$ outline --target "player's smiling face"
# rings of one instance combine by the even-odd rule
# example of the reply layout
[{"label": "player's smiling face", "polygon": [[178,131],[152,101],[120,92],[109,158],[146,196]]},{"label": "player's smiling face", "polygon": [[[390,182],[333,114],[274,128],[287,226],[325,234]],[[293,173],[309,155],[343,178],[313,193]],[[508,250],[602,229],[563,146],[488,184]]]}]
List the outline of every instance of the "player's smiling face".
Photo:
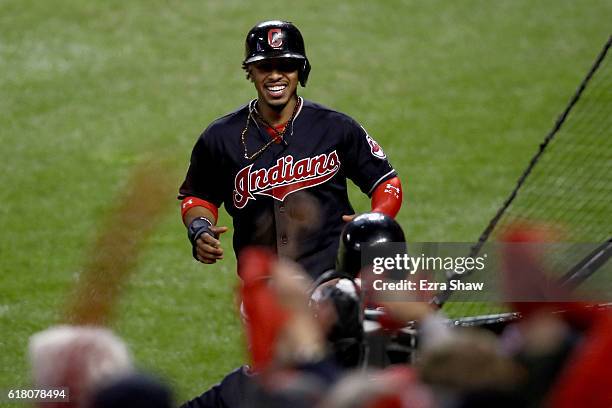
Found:
[{"label": "player's smiling face", "polygon": [[291,99],[296,93],[298,81],[298,69],[301,63],[301,60],[286,58],[278,58],[276,59],[269,59],[253,63],[250,75],[254,83],[258,94],[258,98],[260,102],[265,103],[269,106],[276,109],[282,109]]}]

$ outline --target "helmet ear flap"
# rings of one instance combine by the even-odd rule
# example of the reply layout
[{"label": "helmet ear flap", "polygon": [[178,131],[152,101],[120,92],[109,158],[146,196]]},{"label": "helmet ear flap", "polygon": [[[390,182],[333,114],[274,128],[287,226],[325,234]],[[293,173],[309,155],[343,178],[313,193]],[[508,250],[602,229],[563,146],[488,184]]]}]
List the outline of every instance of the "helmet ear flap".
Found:
[{"label": "helmet ear flap", "polygon": [[302,66],[300,70],[299,71],[299,81],[303,88],[304,86],[305,88],[308,78],[311,68],[311,66],[307,58],[305,58]]}]

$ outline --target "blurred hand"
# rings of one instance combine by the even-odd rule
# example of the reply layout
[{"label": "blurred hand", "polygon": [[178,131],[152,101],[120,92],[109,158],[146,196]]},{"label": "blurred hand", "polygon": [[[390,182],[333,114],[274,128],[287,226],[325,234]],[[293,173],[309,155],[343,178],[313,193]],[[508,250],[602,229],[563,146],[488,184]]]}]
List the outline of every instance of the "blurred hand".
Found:
[{"label": "blurred hand", "polygon": [[342,218],[343,221],[349,223],[347,222],[351,222],[356,216],[356,214],[352,214],[350,215],[343,215]]}]

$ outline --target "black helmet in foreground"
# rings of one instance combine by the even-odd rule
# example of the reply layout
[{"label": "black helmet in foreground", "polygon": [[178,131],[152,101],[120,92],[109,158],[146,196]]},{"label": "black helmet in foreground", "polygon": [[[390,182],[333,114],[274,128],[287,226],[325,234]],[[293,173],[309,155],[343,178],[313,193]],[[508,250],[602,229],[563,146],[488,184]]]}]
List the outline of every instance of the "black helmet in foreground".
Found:
[{"label": "black helmet in foreground", "polygon": [[301,85],[305,87],[311,67],[306,55],[304,41],[300,32],[296,26],[290,22],[277,20],[272,20],[259,23],[251,29],[247,35],[245,43],[245,58],[243,62],[243,68],[246,68],[248,64],[267,59],[278,58],[290,58],[302,60],[299,70],[299,80]]},{"label": "black helmet in foreground", "polygon": [[336,274],[350,278],[355,278],[361,270],[362,264],[362,251],[366,248],[376,245],[392,243],[405,243],[405,235],[400,225],[391,217],[382,213],[372,212],[358,215],[350,222],[345,225],[341,233],[339,247],[337,254],[336,267]]}]

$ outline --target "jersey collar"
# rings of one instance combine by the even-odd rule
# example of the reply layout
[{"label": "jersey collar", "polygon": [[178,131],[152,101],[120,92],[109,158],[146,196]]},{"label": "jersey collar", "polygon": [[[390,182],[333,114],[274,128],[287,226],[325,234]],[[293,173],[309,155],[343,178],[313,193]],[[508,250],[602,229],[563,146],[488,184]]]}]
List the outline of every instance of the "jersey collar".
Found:
[{"label": "jersey collar", "polygon": [[[298,96],[298,100],[300,104],[300,105],[293,119],[293,122],[295,122],[300,114],[302,109],[304,105],[304,101],[302,97]],[[254,99],[249,102],[248,107],[250,114],[254,111],[258,113],[259,114],[258,109],[257,111],[256,105],[257,99]],[[254,121],[258,128],[259,128],[259,125],[257,121]]]}]

